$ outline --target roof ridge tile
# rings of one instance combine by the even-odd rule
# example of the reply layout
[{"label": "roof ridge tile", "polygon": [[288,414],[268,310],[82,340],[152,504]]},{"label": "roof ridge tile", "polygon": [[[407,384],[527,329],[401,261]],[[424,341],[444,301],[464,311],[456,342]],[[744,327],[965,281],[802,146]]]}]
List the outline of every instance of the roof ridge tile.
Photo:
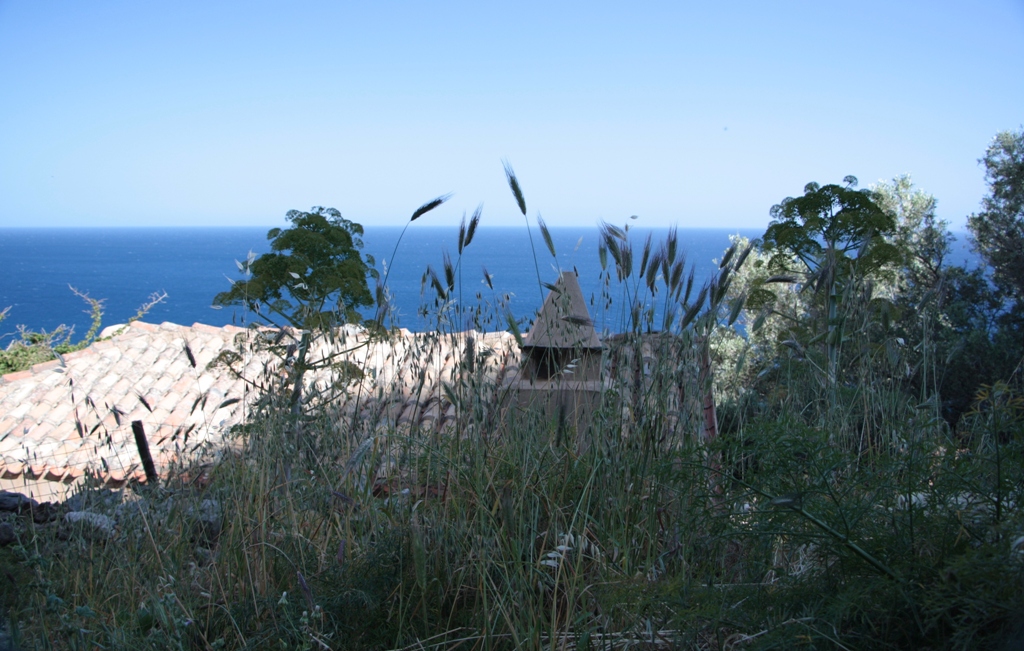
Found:
[{"label": "roof ridge tile", "polygon": [[67,362],[94,354],[93,344],[77,350],[62,354],[62,358]]},{"label": "roof ridge tile", "polygon": [[41,372],[57,368],[62,366],[62,363],[60,359],[56,359],[36,364],[31,367],[33,374],[41,373]]},{"label": "roof ridge tile", "polygon": [[219,333],[223,330],[221,327],[195,322],[188,328],[196,332],[215,333]]},{"label": "roof ridge tile", "polygon": [[0,380],[4,383],[11,383],[31,377],[34,372],[30,369],[17,371],[0,376]]}]

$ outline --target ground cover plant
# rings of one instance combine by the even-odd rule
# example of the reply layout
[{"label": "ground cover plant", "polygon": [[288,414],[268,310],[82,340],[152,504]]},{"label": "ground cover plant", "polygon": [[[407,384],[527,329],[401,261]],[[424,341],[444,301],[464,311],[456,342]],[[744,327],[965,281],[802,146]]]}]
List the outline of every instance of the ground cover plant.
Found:
[{"label": "ground cover plant", "polygon": [[[68,288],[88,304],[91,320],[90,328],[80,340],[74,341],[74,328],[62,324],[49,332],[43,331],[33,331],[22,326],[18,326],[16,337],[9,334],[0,336],[0,343],[10,335],[11,339],[0,351],[0,375],[25,370],[36,364],[52,361],[55,356],[83,349],[95,341],[101,332],[103,320],[103,299],[95,299],[73,287]],[[129,323],[141,319],[155,306],[166,298],[166,293],[158,292],[151,295],[148,300],[129,321]],[[10,307],[0,309],[0,324],[6,320],[10,312]]]},{"label": "ground cover plant", "polygon": [[[435,364],[431,352],[439,341],[454,341],[461,355],[443,372],[444,405],[455,410],[454,425],[444,428],[382,412],[368,419],[337,398],[339,387],[304,386],[296,400],[296,372],[270,388],[239,433],[240,451],[223,456],[203,488],[168,484],[120,507],[118,527],[109,539],[39,530],[3,552],[19,595],[5,600],[18,644],[27,648],[568,649],[1001,649],[1020,640],[1024,616],[1024,413],[1019,306],[983,278],[943,264],[944,226],[928,218],[929,202],[904,179],[863,191],[849,178],[841,185],[808,185],[804,196],[780,202],[764,242],[734,242],[708,284],[696,284],[674,231],[662,242],[633,242],[628,227],[602,227],[603,290],[594,307],[620,316],[618,331],[605,337],[603,400],[585,432],[514,406],[509,387],[488,373],[496,361],[476,340],[478,331],[508,329],[520,340],[528,325],[509,318],[498,295],[464,301],[461,256],[482,217],[479,211],[453,235],[455,256],[424,272],[425,308],[438,325],[410,351],[410,366]],[[360,341],[398,341],[383,300],[370,330]],[[333,337],[352,314],[342,308],[316,336]],[[343,387],[355,392],[364,378],[348,367],[338,370]],[[506,164],[516,204],[527,217],[524,188]],[[315,327],[293,332],[294,346],[309,346]],[[540,236],[552,256],[555,248],[542,222]],[[289,340],[274,341],[288,361]],[[991,308],[963,305],[981,296]],[[251,344],[268,340],[253,328]]]}]

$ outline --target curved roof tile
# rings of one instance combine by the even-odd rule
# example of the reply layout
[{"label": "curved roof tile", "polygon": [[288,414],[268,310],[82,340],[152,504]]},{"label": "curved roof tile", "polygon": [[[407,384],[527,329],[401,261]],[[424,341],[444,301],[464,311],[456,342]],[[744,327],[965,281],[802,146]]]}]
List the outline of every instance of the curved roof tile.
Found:
[{"label": "curved roof tile", "polygon": [[[145,481],[131,429],[131,420],[142,420],[159,473],[165,474],[171,464],[188,461],[192,454],[221,450],[230,445],[229,430],[244,421],[257,395],[240,377],[224,365],[212,363],[223,353],[235,352],[242,376],[265,386],[281,379],[280,362],[263,347],[251,345],[257,336],[280,338],[280,332],[228,326],[153,324],[136,321],[127,326],[114,326],[103,331],[109,338],[55,360],[0,377],[0,480],[39,479],[66,486],[78,482],[88,472],[112,487],[129,481]],[[370,341],[360,331],[342,331],[334,342],[319,341],[310,358],[351,362],[365,371],[362,380],[338,384],[340,367],[307,373],[306,383],[330,394],[332,404],[347,414],[387,419],[392,425],[406,422],[443,427],[454,418],[454,410],[443,393],[442,382],[452,382],[458,372],[456,364],[470,336],[477,351],[489,351],[484,371],[495,378],[518,364],[518,351],[509,333],[412,334],[403,329],[389,341]]]}]

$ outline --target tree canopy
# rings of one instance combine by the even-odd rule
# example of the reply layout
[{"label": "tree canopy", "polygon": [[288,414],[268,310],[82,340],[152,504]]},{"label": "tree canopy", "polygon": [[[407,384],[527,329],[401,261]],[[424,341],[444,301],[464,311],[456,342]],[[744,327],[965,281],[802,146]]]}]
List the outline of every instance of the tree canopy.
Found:
[{"label": "tree canopy", "polygon": [[934,288],[940,281],[953,239],[948,229],[949,223],[936,216],[937,201],[933,195],[915,186],[909,174],[903,174],[890,181],[880,181],[871,188],[873,201],[883,210],[895,218],[895,232],[886,239],[900,250],[902,267],[896,290],[902,294],[910,293],[915,301],[920,299],[922,293]]},{"label": "tree canopy", "polygon": [[288,229],[274,228],[266,235],[271,242],[271,252],[239,265],[250,273],[247,279],[234,282],[230,290],[214,297],[215,305],[242,305],[259,314],[269,322],[274,322],[271,314],[278,316],[290,325],[299,329],[314,330],[363,320],[357,308],[373,305],[373,298],[367,283],[367,277],[377,277],[373,259],[368,256],[365,261],[361,254],[363,227],[344,218],[337,209],[315,206],[308,212],[292,210],[285,215],[293,225]]},{"label": "tree canopy", "polygon": [[982,201],[982,211],[968,217],[968,227],[973,237],[975,249],[993,269],[993,279],[997,287],[1009,296],[1015,296],[1019,306],[1024,295],[1024,128],[1018,131],[1004,131],[997,134],[980,161],[985,167],[989,193]]},{"label": "tree canopy", "polygon": [[813,182],[805,185],[803,197],[788,197],[770,209],[772,220],[764,236],[764,247],[776,254],[775,262],[785,267],[791,258],[797,258],[812,275],[821,272],[831,275],[841,271],[834,267],[855,256],[862,272],[878,268],[897,257],[896,249],[881,237],[894,232],[896,225],[894,216],[882,210],[874,201],[870,191],[853,189],[858,185],[856,177],[846,176],[843,185],[831,184],[823,186]]},{"label": "tree canopy", "polygon": [[834,385],[837,379],[840,346],[845,339],[846,319],[838,307],[861,293],[866,301],[871,299],[871,288],[861,284],[867,277],[880,271],[899,258],[899,249],[886,239],[896,228],[895,217],[878,207],[869,191],[856,190],[857,177],[847,176],[843,181],[844,185],[808,183],[802,197],[788,197],[770,209],[772,220],[763,239],[764,250],[771,256],[769,268],[780,274],[763,282],[799,282],[803,291],[813,289],[820,309],[811,309],[812,330],[821,332],[807,343],[823,342],[827,355],[829,383]]}]

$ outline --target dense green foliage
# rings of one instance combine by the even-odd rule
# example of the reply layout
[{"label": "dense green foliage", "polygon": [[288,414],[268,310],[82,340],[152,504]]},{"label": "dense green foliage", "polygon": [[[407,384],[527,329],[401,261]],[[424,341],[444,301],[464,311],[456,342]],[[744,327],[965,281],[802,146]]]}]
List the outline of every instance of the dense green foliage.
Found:
[{"label": "dense green foliage", "polygon": [[[802,197],[785,199],[771,209],[772,220],[764,236],[763,244],[766,251],[772,254],[769,267],[781,275],[777,280],[800,283],[803,291],[811,291],[816,297],[807,304],[821,309],[811,310],[803,325],[815,334],[797,343],[805,348],[821,341],[829,383],[838,381],[838,355],[847,336],[847,322],[842,305],[861,299],[868,302],[873,300],[870,287],[864,287],[864,281],[889,266],[898,258],[899,250],[884,238],[893,233],[896,226],[894,216],[878,208],[869,192],[854,190],[858,179],[848,175],[844,180],[845,186],[808,184]],[[785,274],[795,274],[791,279]]]},{"label": "dense green foliage", "polygon": [[272,325],[289,325],[297,329],[324,330],[346,323],[358,323],[362,321],[358,308],[373,305],[373,297],[367,285],[367,276],[376,277],[372,259],[364,260],[360,253],[362,226],[343,218],[337,209],[315,206],[308,212],[292,210],[285,216],[293,225],[288,229],[273,228],[266,237],[271,241],[271,252],[238,264],[247,277],[234,283],[229,291],[218,294],[214,299],[214,305],[243,305]]},{"label": "dense green foliage", "polygon": [[[818,185],[809,185],[806,197],[786,200],[772,211],[776,218],[748,264],[733,281],[732,298],[745,297],[746,339],[724,330],[717,333],[721,381],[728,385],[729,408],[749,418],[772,403],[763,399],[777,389],[781,376],[788,376],[787,393],[792,401],[805,406],[838,404],[838,395],[820,390],[828,385],[840,393],[861,384],[870,374],[885,374],[887,387],[923,403],[934,399],[947,423],[954,426],[971,405],[979,388],[1014,376],[1024,356],[1024,329],[1012,296],[989,281],[984,268],[970,270],[947,263],[953,237],[946,224],[935,217],[936,200],[903,176],[851,196],[852,189],[835,187],[822,199]],[[828,234],[829,220],[819,216],[841,215],[857,199],[866,219],[848,218],[845,240]],[[846,191],[847,205],[832,199]],[[850,232],[859,227],[861,238]],[[792,382],[793,376],[810,382]],[[732,370],[738,360],[743,368]]]},{"label": "dense green foliage", "polygon": [[981,161],[985,167],[989,193],[982,201],[982,211],[969,217],[968,225],[974,237],[977,249],[993,269],[993,278],[997,287],[1020,308],[1024,291],[1024,128],[1016,132],[1006,131],[997,134]]},{"label": "dense green foliage", "polygon": [[816,183],[807,184],[803,197],[785,199],[769,211],[773,218],[763,238],[766,250],[781,252],[776,263],[784,270],[790,270],[789,258],[796,258],[804,267],[798,271],[806,273],[813,282],[827,286],[852,273],[850,267],[857,265],[859,273],[868,274],[893,261],[898,253],[883,237],[894,232],[896,227],[894,216],[882,210],[875,202],[870,192],[855,190],[857,179],[847,175],[843,186],[832,184],[821,186]]}]

